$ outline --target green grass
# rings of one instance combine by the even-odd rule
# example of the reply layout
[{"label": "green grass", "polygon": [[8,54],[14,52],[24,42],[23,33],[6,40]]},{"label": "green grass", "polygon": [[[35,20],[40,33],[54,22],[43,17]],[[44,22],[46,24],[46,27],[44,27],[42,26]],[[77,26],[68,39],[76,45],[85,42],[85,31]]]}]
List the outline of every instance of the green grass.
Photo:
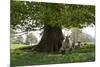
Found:
[{"label": "green grass", "polygon": [[29,45],[17,44],[13,44],[9,47],[11,47],[11,49],[15,49],[19,48],[28,47]]},{"label": "green grass", "polygon": [[88,62],[95,61],[95,46],[93,45],[86,45],[80,48],[73,50],[72,53],[68,54],[60,54],[46,53],[39,53],[31,50],[29,51],[21,49],[24,48],[28,48],[26,47],[30,48],[33,46],[28,46],[20,45],[19,47],[18,45],[18,49],[16,45],[16,49],[12,49],[14,47],[11,47],[11,64],[13,66],[20,66],[31,65],[46,64],[53,64],[66,63],[70,63],[74,62],[72,63],[77,62]]}]

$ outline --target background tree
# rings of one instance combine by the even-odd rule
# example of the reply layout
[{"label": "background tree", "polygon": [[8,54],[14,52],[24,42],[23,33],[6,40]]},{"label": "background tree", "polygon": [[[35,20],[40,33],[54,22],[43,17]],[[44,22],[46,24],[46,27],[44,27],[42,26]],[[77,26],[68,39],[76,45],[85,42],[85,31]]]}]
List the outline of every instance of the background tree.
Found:
[{"label": "background tree", "polygon": [[37,42],[37,38],[31,33],[29,33],[26,37],[26,44],[29,45],[36,44]]},{"label": "background tree", "polygon": [[24,44],[24,41],[22,40],[24,40],[22,36],[23,35],[17,35],[16,38],[16,44]]},{"label": "background tree", "polygon": [[76,27],[81,28],[88,25],[92,23],[95,24],[95,7],[90,5],[79,5],[65,4],[49,3],[36,2],[20,1],[11,1],[11,28],[15,28],[13,29],[20,28],[23,32],[27,31],[36,30],[35,28],[37,27],[44,30],[43,33],[43,35],[37,47],[35,48],[39,51],[54,52],[58,51],[62,44],[61,45],[63,38],[62,31],[62,27],[70,28],[72,27]]},{"label": "background tree", "polygon": [[16,33],[15,30],[11,28],[10,31],[10,43],[12,44],[16,42],[16,37],[15,39],[16,34],[15,36]]},{"label": "background tree", "polygon": [[82,33],[82,29],[76,28],[71,29],[72,32],[70,36],[72,37],[70,38],[76,42],[80,41],[83,42],[87,43],[90,42],[94,42],[94,38],[90,35],[83,32]]},{"label": "background tree", "polygon": [[78,28],[72,28],[71,31],[72,32],[71,35],[71,39],[75,41],[76,44],[79,40],[82,40],[79,38],[83,37],[80,35],[82,35],[82,31]]}]

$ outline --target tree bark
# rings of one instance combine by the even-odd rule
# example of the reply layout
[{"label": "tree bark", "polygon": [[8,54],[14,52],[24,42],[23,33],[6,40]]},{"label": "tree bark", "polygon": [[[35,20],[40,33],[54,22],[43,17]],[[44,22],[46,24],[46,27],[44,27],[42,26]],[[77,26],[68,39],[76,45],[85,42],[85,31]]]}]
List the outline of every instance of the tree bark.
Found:
[{"label": "tree bark", "polygon": [[64,38],[62,32],[62,28],[60,27],[52,27],[47,25],[47,26],[44,27],[44,30],[43,35],[36,49],[40,52],[54,52],[54,53],[59,51],[60,48],[62,44],[62,42]]}]

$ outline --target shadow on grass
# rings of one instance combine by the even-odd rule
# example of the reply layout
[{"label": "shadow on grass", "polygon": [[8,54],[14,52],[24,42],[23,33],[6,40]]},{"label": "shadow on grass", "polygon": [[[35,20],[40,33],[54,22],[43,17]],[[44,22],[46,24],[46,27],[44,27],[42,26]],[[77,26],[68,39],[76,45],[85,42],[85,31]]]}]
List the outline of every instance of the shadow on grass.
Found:
[{"label": "shadow on grass", "polygon": [[38,65],[49,64],[53,64],[68,63],[83,62],[88,62],[95,61],[95,51],[94,47],[89,48],[85,48],[85,47],[73,50],[72,53],[68,54],[59,54],[49,53],[45,53],[41,52],[41,53],[34,51],[34,48],[37,46],[27,46],[29,47],[25,47],[11,50],[11,66],[19,66],[34,65]]}]

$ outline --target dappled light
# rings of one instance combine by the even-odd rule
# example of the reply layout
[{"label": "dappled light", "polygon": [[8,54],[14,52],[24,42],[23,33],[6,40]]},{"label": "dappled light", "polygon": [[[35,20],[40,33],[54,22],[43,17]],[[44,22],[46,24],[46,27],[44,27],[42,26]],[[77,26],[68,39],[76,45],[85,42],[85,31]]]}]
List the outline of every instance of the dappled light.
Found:
[{"label": "dappled light", "polygon": [[10,17],[11,15],[10,39],[11,47],[10,45],[11,57],[11,66],[13,67],[18,66],[33,65],[52,64],[70,63],[81,62],[91,62],[95,61],[95,6],[93,5],[77,5],[73,4],[53,3],[35,2],[31,1],[13,1],[11,0],[11,3],[10,8],[11,6],[10,12],[11,10]]}]

